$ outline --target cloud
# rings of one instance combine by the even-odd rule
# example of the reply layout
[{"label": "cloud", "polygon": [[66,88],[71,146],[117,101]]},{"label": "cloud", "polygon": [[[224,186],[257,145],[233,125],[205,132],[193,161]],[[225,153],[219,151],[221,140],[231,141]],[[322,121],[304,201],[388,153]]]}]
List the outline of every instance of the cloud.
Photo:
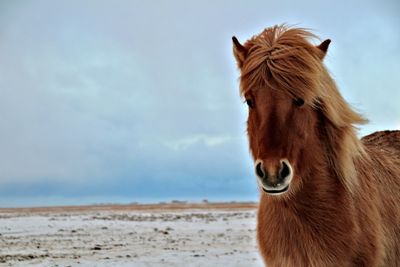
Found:
[{"label": "cloud", "polygon": [[208,147],[211,147],[220,145],[228,142],[234,139],[241,139],[237,137],[235,138],[231,136],[227,135],[206,135],[202,134],[204,135],[195,135],[179,139],[173,140],[167,140],[163,142],[164,145],[173,150],[178,151],[186,150],[190,147],[201,143]]}]

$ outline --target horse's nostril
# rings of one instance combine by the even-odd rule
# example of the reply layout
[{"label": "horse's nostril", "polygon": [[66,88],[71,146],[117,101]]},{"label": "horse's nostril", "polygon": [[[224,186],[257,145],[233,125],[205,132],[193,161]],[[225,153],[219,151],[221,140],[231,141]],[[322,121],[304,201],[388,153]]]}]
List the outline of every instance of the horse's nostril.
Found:
[{"label": "horse's nostril", "polygon": [[282,161],[281,167],[279,171],[279,178],[282,179],[283,179],[289,176],[291,171],[289,167],[285,161]]},{"label": "horse's nostril", "polygon": [[258,177],[263,178],[265,177],[265,174],[263,169],[262,164],[260,161],[256,166],[256,173]]}]

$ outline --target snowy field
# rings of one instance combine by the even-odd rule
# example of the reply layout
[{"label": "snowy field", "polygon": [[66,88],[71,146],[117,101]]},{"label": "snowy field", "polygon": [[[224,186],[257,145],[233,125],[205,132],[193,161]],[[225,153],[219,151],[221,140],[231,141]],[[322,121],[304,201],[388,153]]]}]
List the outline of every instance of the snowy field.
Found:
[{"label": "snowy field", "polygon": [[161,206],[150,209],[119,206],[106,206],[71,208],[9,209],[0,209],[0,266],[133,266],[138,267],[177,266],[214,266],[259,267],[263,266],[256,247],[255,234],[256,211],[255,206],[225,205],[220,206],[204,205],[200,207],[173,207]]}]

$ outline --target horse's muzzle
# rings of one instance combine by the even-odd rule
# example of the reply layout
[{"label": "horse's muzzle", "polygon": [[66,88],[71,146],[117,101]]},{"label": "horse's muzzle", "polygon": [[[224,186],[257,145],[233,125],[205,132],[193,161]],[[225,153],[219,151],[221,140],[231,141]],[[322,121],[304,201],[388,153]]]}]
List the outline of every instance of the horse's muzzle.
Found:
[{"label": "horse's muzzle", "polygon": [[293,176],[293,170],[290,163],[287,159],[281,159],[278,166],[276,167],[270,161],[268,162],[257,159],[255,163],[255,172],[258,179],[258,182],[264,192],[270,195],[278,195],[283,194],[289,190],[289,186]]}]

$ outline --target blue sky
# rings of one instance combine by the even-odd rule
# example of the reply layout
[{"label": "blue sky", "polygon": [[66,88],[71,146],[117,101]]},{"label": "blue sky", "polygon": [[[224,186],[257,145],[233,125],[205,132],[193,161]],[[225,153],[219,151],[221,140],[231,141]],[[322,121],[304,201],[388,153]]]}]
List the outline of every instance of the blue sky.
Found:
[{"label": "blue sky", "polygon": [[242,42],[266,27],[284,22],[310,28],[323,39],[329,37],[332,41],[326,63],[346,99],[369,118],[371,123],[361,128],[361,135],[377,130],[400,128],[400,78],[398,73],[400,68],[400,5],[395,1],[242,1],[76,1],[0,1],[0,206],[20,206],[143,201],[150,202],[173,199],[256,200],[258,195],[245,133],[246,108],[239,96],[236,66],[231,53],[231,36],[236,35]]}]

